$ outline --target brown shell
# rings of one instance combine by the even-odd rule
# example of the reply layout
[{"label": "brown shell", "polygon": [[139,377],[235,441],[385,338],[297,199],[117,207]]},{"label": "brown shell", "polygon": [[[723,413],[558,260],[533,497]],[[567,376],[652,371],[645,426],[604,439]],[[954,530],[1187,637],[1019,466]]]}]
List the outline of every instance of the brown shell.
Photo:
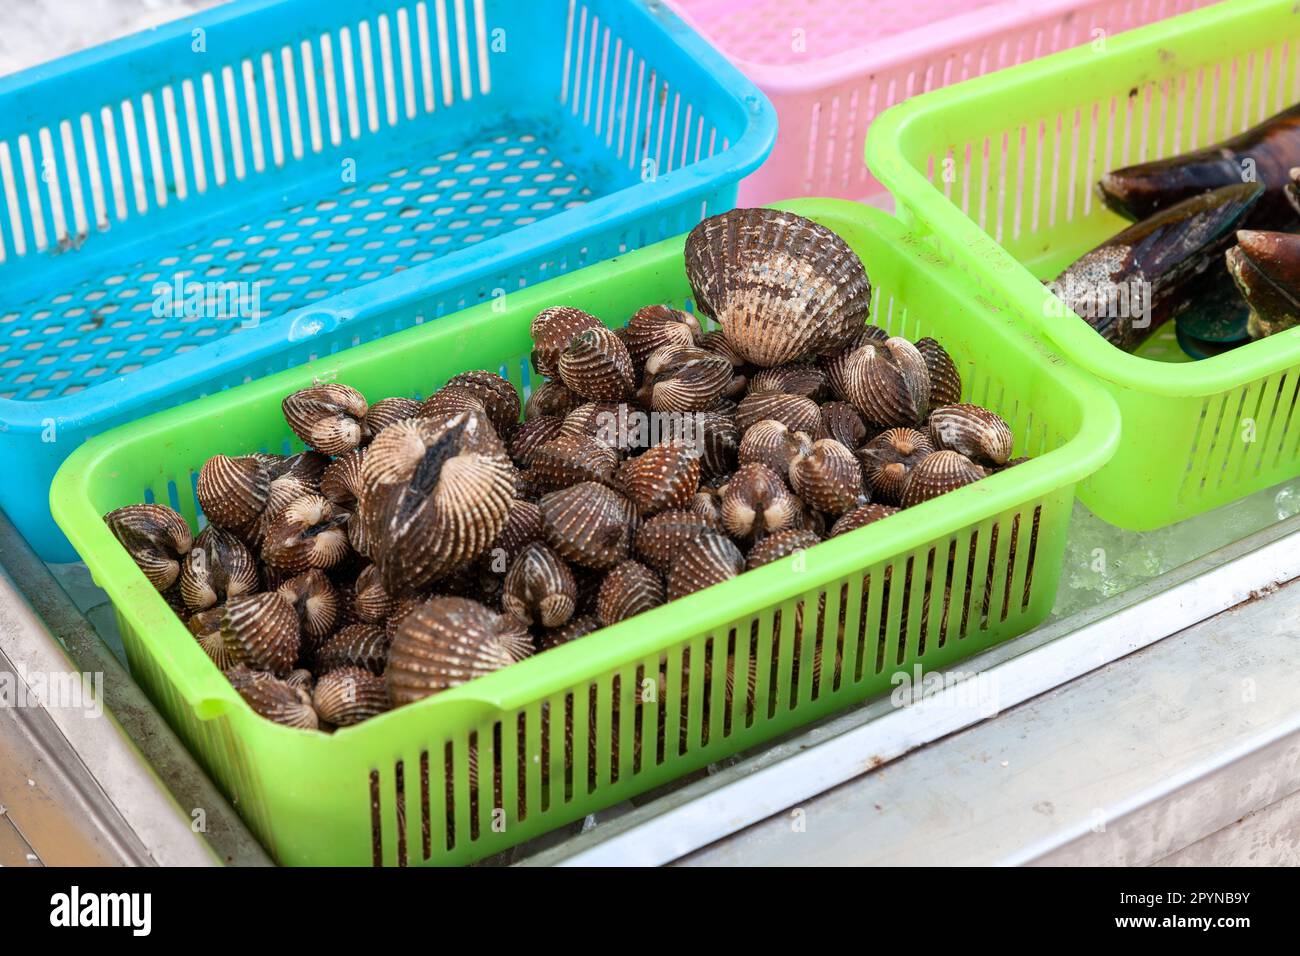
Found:
[{"label": "brown shell", "polygon": [[734,376],[734,369],[727,358],[697,347],[675,345],[662,348],[651,354],[646,361],[642,387],[637,394],[638,400],[653,411],[682,413],[705,410],[712,407],[727,390]]},{"label": "brown shell", "polygon": [[365,452],[363,447],[348,452],[338,457],[326,468],[321,477],[319,488],[321,494],[339,507],[349,511],[355,508],[361,487],[362,464]]},{"label": "brown shell", "polygon": [[791,430],[810,434],[817,430],[820,423],[820,409],[816,402],[803,396],[774,392],[761,392],[746,396],[738,405],[735,416],[738,428],[744,433],[757,422],[770,419],[782,422]]},{"label": "brown shell", "polygon": [[684,544],[673,562],[667,581],[667,598],[671,601],[719,583],[739,575],[745,569],[745,558],[733,541],[724,535],[714,532],[705,532]]},{"label": "brown shell", "polygon": [[774,419],[765,419],[753,424],[745,431],[738,450],[738,459],[741,464],[756,462],[767,466],[779,475],[788,475],[791,462],[801,454],[805,454],[811,449],[812,439],[807,433],[790,429],[783,423]]},{"label": "brown shell", "polygon": [[386,674],[391,702],[396,706],[412,702],[466,682],[523,659],[532,653],[532,643],[527,631],[507,615],[499,614],[477,602],[466,598],[434,598],[412,610],[398,626],[390,649]]},{"label": "brown shell", "polygon": [[635,560],[629,560],[620,563],[607,573],[601,583],[596,604],[598,618],[603,625],[609,626],[663,604],[665,599],[665,583],[657,571]]},{"label": "brown shell", "polygon": [[1010,427],[999,415],[978,405],[963,403],[935,408],[930,417],[929,431],[936,447],[956,451],[977,462],[992,465],[999,465],[1009,461],[1013,447],[1014,439]]},{"label": "brown shell", "polygon": [[727,340],[727,333],[719,329],[715,329],[711,332],[706,332],[700,337],[699,346],[707,351],[723,356],[727,361],[731,363],[731,367],[738,370],[749,365],[744,356],[736,351],[736,347]]},{"label": "brown shell", "polygon": [[381,399],[370,406],[362,423],[363,440],[370,441],[385,428],[394,423],[416,417],[422,404],[414,399],[398,396]]},{"label": "brown shell", "polygon": [[960,403],[962,390],[961,377],[951,357],[938,341],[930,337],[925,337],[916,341],[915,345],[925,361],[930,379],[930,408]]},{"label": "brown shell", "polygon": [[221,630],[221,621],[225,613],[223,605],[192,614],[186,626],[195,637],[198,644],[219,669],[224,671],[236,664],[238,660],[238,651],[228,644]]},{"label": "brown shell", "polygon": [[700,312],[718,321],[737,352],[755,365],[771,367],[844,347],[866,320],[870,310],[871,286],[858,255],[832,230],[790,212],[767,209],[738,209],[705,219],[688,235],[685,251],[686,272]]},{"label": "brown shell", "polygon": [[578,334],[584,330],[603,327],[599,319],[577,308],[557,306],[542,310],[532,321],[530,331],[534,347],[532,358],[533,368],[540,374],[548,378],[555,378],[558,374],[559,357]]},{"label": "brown shell", "polygon": [[823,369],[811,362],[799,362],[759,370],[749,379],[748,390],[750,394],[774,392],[800,395],[820,402],[829,390],[827,375]]},{"label": "brown shell", "polygon": [[509,454],[518,468],[526,469],[531,466],[533,455],[540,446],[559,436],[563,427],[564,419],[558,416],[541,415],[527,420],[511,431],[507,442]]},{"label": "brown shell", "polygon": [[792,526],[799,512],[799,503],[789,491],[784,480],[771,469],[756,462],[741,465],[721,492],[721,515],[724,526],[729,533],[741,539],[757,539]]},{"label": "brown shell", "polygon": [[574,434],[562,434],[537,448],[533,454],[528,476],[539,487],[545,490],[562,488],[584,481],[593,481],[605,484],[612,484],[619,459],[617,451],[593,437]]},{"label": "brown shell", "polygon": [[391,709],[385,680],[361,667],[342,667],[321,676],[311,695],[312,704],[321,719],[336,726],[350,726]]},{"label": "brown shell", "polygon": [[291,670],[298,658],[301,641],[298,617],[290,603],[276,592],[264,592],[251,596],[234,598],[226,603],[220,626],[223,638],[236,661],[248,664],[252,668],[279,674]]},{"label": "brown shell", "polygon": [[366,566],[359,574],[353,586],[352,609],[358,622],[380,625],[394,612],[397,606],[397,600],[384,589],[382,580],[378,567],[372,564]]},{"label": "brown shell", "polygon": [[311,448],[302,452],[287,456],[271,455],[257,455],[270,471],[273,479],[284,477],[291,477],[297,479],[314,490],[319,490],[319,483],[331,459],[326,455]]},{"label": "brown shell", "polygon": [[362,440],[362,421],[368,413],[368,405],[361,393],[347,385],[335,382],[316,385],[293,393],[283,399],[282,410],[286,421],[295,435],[312,448],[326,455],[339,455],[358,447]]},{"label": "brown shell", "polygon": [[637,457],[626,460],[619,470],[619,481],[623,490],[642,516],[649,516],[669,508],[680,508],[686,505],[697,490],[701,471],[700,459],[694,449],[680,442],[671,441],[658,444]]},{"label": "brown shell", "polygon": [[747,570],[763,566],[814,546],[820,542],[820,537],[812,531],[803,529],[788,529],[764,538],[750,550],[747,561]]},{"label": "brown shell", "polygon": [[901,500],[902,507],[910,507],[978,480],[986,475],[982,468],[960,453],[949,450],[939,450],[929,455],[911,470],[906,482]]},{"label": "brown shell", "polygon": [[667,573],[676,555],[685,544],[707,531],[720,531],[720,525],[706,518],[685,510],[675,509],[662,512],[650,518],[638,529],[635,539],[636,554],[662,573]]},{"label": "brown shell", "polygon": [[422,403],[417,417],[435,417],[463,412],[477,412],[489,418],[487,409],[480,395],[469,388],[453,385],[446,385],[433,393]]},{"label": "brown shell", "polygon": [[701,488],[689,503],[687,510],[694,515],[704,518],[713,526],[718,529],[722,529],[721,494],[717,488]]},{"label": "brown shell", "polygon": [[184,518],[172,509],[165,506],[153,504],[124,506],[105,515],[104,521],[117,539],[157,590],[166,591],[176,582],[181,570],[181,559],[189,553],[193,545],[192,534]]},{"label": "brown shell", "polygon": [[553,379],[534,386],[525,404],[524,411],[525,421],[544,416],[562,417],[582,403],[583,399],[566,388],[562,382]]},{"label": "brown shell", "polygon": [[530,543],[542,540],[543,534],[540,508],[532,502],[516,500],[511,507],[505,524],[484,557],[489,570],[503,577],[517,558]]},{"label": "brown shell", "polygon": [[562,645],[595,632],[601,628],[601,624],[595,614],[587,614],[573,618],[564,625],[558,628],[545,631],[538,642],[538,653],[542,652]]},{"label": "brown shell", "polygon": [[629,320],[624,340],[633,361],[638,367],[644,366],[650,355],[665,346],[694,346],[702,334],[698,320],[690,313],[663,305],[653,305],[640,308]]},{"label": "brown shell", "polygon": [[651,440],[654,444],[671,441],[678,442],[693,450],[700,460],[701,479],[730,473],[736,468],[740,434],[728,403],[722,403],[722,407],[671,416],[665,426],[661,421],[659,429],[652,429]]},{"label": "brown shell", "polygon": [[443,387],[464,389],[477,397],[498,433],[503,433],[520,420],[521,409],[519,396],[513,385],[497,373],[484,370],[471,370],[454,375]]},{"label": "brown shell", "polygon": [[371,444],[363,465],[363,494],[358,506],[386,592],[396,597],[413,593],[482,555],[503,528],[515,496],[515,470],[489,421],[480,413],[463,412],[456,415],[408,420],[389,427]]},{"label": "brown shell", "polygon": [[602,326],[581,331],[559,356],[558,373],[561,380],[569,390],[591,401],[604,402],[618,402],[627,398],[636,387],[636,374],[631,358],[621,339],[612,331]]},{"label": "brown shell", "polygon": [[856,351],[865,345],[882,343],[890,337],[888,332],[878,326],[866,325],[859,330],[841,352],[821,357],[819,361],[826,373],[830,390],[837,400],[849,401],[846,385],[846,372],[850,358]]},{"label": "brown shell", "polygon": [[346,528],[349,515],[321,495],[307,495],[292,501],[266,529],[261,552],[263,559],[268,565],[291,574],[296,574],[309,568],[327,569],[336,566],[351,554]]},{"label": "brown shell", "polygon": [[597,570],[607,569],[628,557],[636,519],[635,508],[627,498],[607,487],[593,482],[584,482],[549,494],[539,501],[545,540],[558,554],[568,561]]},{"label": "brown shell", "polygon": [[342,598],[338,590],[321,570],[311,569],[290,579],[279,586],[277,592],[293,606],[298,617],[302,636],[314,643],[319,642],[332,633],[339,620]]},{"label": "brown shell", "polygon": [[203,610],[224,602],[227,598],[250,594],[256,591],[260,582],[254,557],[241,540],[234,535],[214,525],[210,525],[197,536],[183,563],[179,578],[179,590],[185,606],[194,611]]},{"label": "brown shell", "polygon": [[810,506],[831,515],[839,515],[865,500],[860,466],[852,451],[833,439],[821,439],[814,442],[806,454],[801,454],[792,461],[789,468],[790,483],[797,495]]},{"label": "brown shell", "polygon": [[241,535],[258,519],[267,504],[271,488],[272,474],[261,459],[255,456],[230,457],[218,454],[207,460],[201,469],[196,483],[196,496],[204,514],[212,524]]},{"label": "brown shell", "polygon": [[292,687],[298,687],[303,689],[310,693],[314,685],[315,681],[314,677],[310,671],[304,668],[297,668],[282,679],[287,684]]},{"label": "brown shell", "polygon": [[232,685],[241,696],[256,713],[279,724],[300,729],[315,730],[320,725],[309,694],[302,687],[291,685],[269,673],[236,666],[228,674]]},{"label": "brown shell", "polygon": [[930,391],[929,374],[923,357],[913,344],[896,336],[878,345],[867,345],[853,353],[845,370],[847,398],[863,415],[866,420],[883,428],[898,426],[913,426],[922,421],[928,408]]},{"label": "brown shell", "polygon": [[900,503],[903,487],[910,471],[935,449],[928,434],[912,428],[900,427],[886,430],[858,450],[857,454],[867,486],[873,498],[879,502],[896,505]]},{"label": "brown shell", "polygon": [[835,537],[894,514],[901,510],[897,507],[875,503],[867,503],[859,506],[839,517],[830,529],[830,537]]},{"label": "brown shell", "polygon": [[812,435],[813,439],[832,438],[851,449],[857,449],[867,440],[868,430],[861,416],[851,404],[839,400],[821,404],[821,418],[818,428]]},{"label": "brown shell", "polygon": [[382,674],[386,667],[389,648],[392,638],[383,628],[370,624],[358,623],[345,626],[332,636],[315,652],[315,670],[320,675],[340,667],[360,667],[377,674]]},{"label": "brown shell", "polygon": [[544,543],[536,541],[527,546],[511,566],[505,578],[502,602],[504,610],[525,626],[536,623],[547,628],[557,627],[565,623],[575,612],[577,597],[577,584],[571,571],[562,559]]}]

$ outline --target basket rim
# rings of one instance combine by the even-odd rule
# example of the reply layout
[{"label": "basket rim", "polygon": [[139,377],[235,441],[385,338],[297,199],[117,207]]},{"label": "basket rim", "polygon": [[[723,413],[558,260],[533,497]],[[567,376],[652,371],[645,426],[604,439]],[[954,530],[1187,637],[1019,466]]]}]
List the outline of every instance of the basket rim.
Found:
[{"label": "basket rim", "polygon": [[1083,46],[932,92],[890,108],[873,123],[866,137],[864,156],[869,169],[896,196],[900,213],[913,215],[932,236],[944,235],[956,256],[968,264],[977,278],[1002,292],[1021,317],[1077,365],[1106,382],[1138,392],[1181,398],[1214,395],[1300,364],[1300,329],[1293,329],[1204,360],[1188,363],[1167,363],[1124,352],[1100,337],[1083,319],[1050,321],[1047,317],[1060,312],[1060,301],[1016,258],[937,189],[904,155],[904,147],[924,130],[942,126],[944,112],[953,109],[980,110],[987,95],[1006,96],[1006,91],[1054,86],[1068,90],[1078,70],[1095,68],[1101,57],[1120,61],[1180,48],[1204,35],[1230,35],[1233,23],[1280,9],[1296,14],[1294,5],[1284,0],[1229,0],[1223,3],[1130,31],[1110,40],[1105,53]]},{"label": "basket rim", "polygon": [[[876,523],[811,548],[804,554],[804,571],[794,572],[792,556],[589,635],[583,639],[329,735],[283,727],[257,717],[192,638],[188,630],[115,539],[92,504],[89,489],[99,473],[134,447],[158,441],[188,420],[202,402],[210,411],[237,405],[278,405],[283,395],[318,378],[344,373],[351,362],[397,354],[414,338],[471,335],[498,320],[490,302],[461,312],[457,321],[418,326],[322,359],[118,427],[85,442],[62,464],[51,487],[50,502],[55,519],[122,615],[128,615],[153,657],[168,661],[169,675],[200,720],[223,715],[260,721],[268,733],[293,734],[322,746],[344,747],[348,741],[377,739],[395,722],[424,720],[455,709],[483,716],[515,710],[656,654],[689,635],[715,631],[754,614],[753,593],[762,593],[767,607],[921,547],[1077,483],[1106,463],[1119,445],[1119,411],[1112,398],[1030,338],[987,315],[989,327],[1058,380],[1080,415],[1078,429],[1065,443],[1041,456]],[[776,205],[831,222],[853,219],[889,236],[916,268],[932,273],[926,281],[959,288],[969,281],[958,271],[925,255],[917,240],[909,240],[903,224],[880,211],[846,200],[799,200]],[[515,309],[529,313],[542,303],[562,300],[568,283],[613,278],[629,264],[679,270],[683,235],[515,293]]]},{"label": "basket rim", "polygon": [[[183,388],[273,355],[290,346],[302,346],[375,306],[376,299],[394,303],[488,273],[511,269],[561,244],[577,246],[654,212],[695,202],[718,190],[733,187],[762,164],[776,144],[777,111],[761,90],[669,9],[629,3],[627,10],[666,44],[674,44],[697,65],[743,120],[743,127],[727,149],[711,157],[659,175],[650,182],[638,181],[577,207],[275,316],[252,329],[228,334],[129,373],[91,384],[72,394],[34,400],[0,399],[0,419],[10,431],[40,431],[54,418],[60,425],[89,427],[128,408],[164,398],[180,383]],[[186,36],[193,29],[230,21],[252,12],[303,2],[299,0],[232,0],[227,4],[0,78],[0,98],[42,82]]]}]

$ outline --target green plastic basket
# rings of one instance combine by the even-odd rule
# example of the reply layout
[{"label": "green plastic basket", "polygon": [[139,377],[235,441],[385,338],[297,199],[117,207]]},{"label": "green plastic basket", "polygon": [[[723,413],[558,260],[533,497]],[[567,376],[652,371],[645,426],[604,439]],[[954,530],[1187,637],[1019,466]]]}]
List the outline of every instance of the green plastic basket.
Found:
[{"label": "green plastic basket", "polygon": [[1300,11],[1291,0],[1225,3],[913,99],[878,118],[867,137],[867,163],[896,196],[899,215],[945,259],[959,265],[993,300],[1007,305],[1070,360],[1102,381],[1120,407],[1123,424],[1120,447],[1108,465],[1079,488],[1082,501],[1108,521],[1136,531],[1160,527],[1231,501],[1300,473],[1300,332],[1290,331],[1198,363],[1173,361],[1176,345],[1160,359],[1123,353],[1060,307],[1041,283],[1126,224],[1102,206],[1092,187],[1106,170],[1218,142],[1300,100]]},{"label": "green plastic basket", "polygon": [[[576,304],[617,325],[644,303],[689,303],[681,236],[475,308],[113,430],[82,445],[58,472],[51,494],[53,514],[116,607],[132,672],[282,864],[454,864],[476,860],[887,689],[895,672],[941,667],[1035,626],[1053,605],[1075,484],[1108,460],[1118,433],[1118,415],[1110,399],[1000,315],[985,310],[967,278],[933,258],[894,218],[850,202],[811,200],[787,204],[835,229],[860,253],[876,286],[875,320],[902,335],[935,335],[950,349],[962,372],[967,398],[992,406],[1008,419],[1029,462],[797,555],[454,689],[328,736],[274,725],[252,713],[104,526],[102,513],[147,498],[172,503],[197,527],[194,477],[211,454],[300,449],[280,415],[281,396],[319,380],[345,380],[371,397],[426,394],[459,370],[498,367],[523,390],[527,385],[530,319],[546,304]],[[728,700],[724,680],[707,681],[707,672],[748,674],[752,647],[757,680]],[[814,677],[813,659],[818,650],[831,664]]]}]

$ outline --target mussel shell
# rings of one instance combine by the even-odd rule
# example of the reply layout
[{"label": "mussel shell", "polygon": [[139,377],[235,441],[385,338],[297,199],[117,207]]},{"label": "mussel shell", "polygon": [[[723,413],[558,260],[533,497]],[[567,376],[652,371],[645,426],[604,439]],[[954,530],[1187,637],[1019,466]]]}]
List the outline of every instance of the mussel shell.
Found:
[{"label": "mussel shell", "polygon": [[405,616],[397,628],[389,651],[386,675],[391,703],[397,706],[415,701],[482,676],[530,656],[533,649],[528,632],[507,615],[498,614],[478,602],[465,598],[449,597],[433,599],[418,606]]},{"label": "mussel shell", "polygon": [[226,603],[220,626],[226,644],[236,660],[253,668],[278,674],[286,673],[294,667],[299,655],[301,640],[299,620],[294,608],[278,592],[263,592],[252,596],[234,598]]},{"label": "mussel shell", "polygon": [[640,455],[624,462],[619,471],[619,485],[644,518],[667,509],[685,507],[697,490],[701,472],[700,458],[694,449],[681,442],[669,441],[655,445]]},{"label": "mussel shell", "polygon": [[878,344],[869,344],[853,352],[844,371],[847,398],[862,414],[867,421],[883,428],[898,426],[913,426],[921,422],[928,410],[930,399],[930,379],[924,356],[907,340],[895,337]]},{"label": "mussel shell", "polygon": [[207,460],[200,470],[196,485],[196,496],[203,513],[211,523],[242,536],[258,518],[266,506],[270,495],[272,475],[262,460],[255,456],[230,457],[219,454]]},{"label": "mussel shell", "polygon": [[574,614],[577,601],[577,584],[567,564],[547,545],[538,540],[527,546],[513,563],[505,578],[502,600],[504,610],[525,626],[536,624],[546,628],[554,628],[562,625]]},{"label": "mussel shell", "polygon": [[585,482],[547,494],[539,503],[545,540],[565,560],[596,570],[608,569],[628,557],[636,519],[635,508],[627,498],[607,487],[593,482]]},{"label": "mussel shell", "polygon": [[279,724],[299,729],[318,730],[319,722],[309,694],[301,687],[292,685],[269,673],[236,666],[227,674],[233,687],[256,713]]},{"label": "mussel shell", "polygon": [[798,496],[811,507],[831,515],[838,515],[865,501],[861,469],[852,451],[834,439],[818,439],[807,451],[796,456],[790,464],[788,473],[791,485]]},{"label": "mussel shell", "polygon": [[747,560],[747,569],[751,570],[776,561],[819,544],[821,539],[815,532],[803,529],[788,529],[763,538],[750,550]]},{"label": "mussel shell", "polygon": [[800,454],[805,454],[811,449],[812,439],[807,433],[792,430],[783,423],[774,419],[765,419],[755,423],[745,430],[738,449],[738,460],[740,464],[757,462],[765,465],[781,476],[788,474],[791,462]]},{"label": "mussel shell", "polygon": [[1228,269],[1239,291],[1251,308],[1246,328],[1252,338],[1261,338],[1300,324],[1300,236],[1289,233],[1251,230],[1240,230],[1237,234],[1237,245],[1227,252],[1226,260]]},{"label": "mussel shell", "polygon": [[533,343],[532,364],[535,371],[548,378],[555,378],[558,374],[558,367],[560,355],[581,331],[603,327],[599,319],[577,308],[558,306],[542,310],[532,321],[530,330]]},{"label": "mussel shell", "polygon": [[745,570],[745,558],[733,541],[725,535],[710,531],[706,531],[685,543],[673,561],[667,580],[667,598],[672,601],[737,576]]},{"label": "mussel shell", "polygon": [[339,620],[342,600],[338,590],[325,574],[320,569],[311,569],[281,584],[277,591],[294,609],[298,617],[302,636],[316,644],[332,633]]},{"label": "mussel shell", "polygon": [[771,367],[844,347],[866,320],[870,309],[871,287],[858,255],[833,231],[794,213],[768,209],[738,209],[705,219],[688,234],[685,251],[687,276],[700,312],[718,321],[734,349],[749,362],[762,367]]},{"label": "mussel shell", "polygon": [[941,450],[931,453],[910,471],[901,498],[902,507],[910,507],[978,480],[986,475],[983,469],[961,453],[949,450]]},{"label": "mussel shell", "polygon": [[214,525],[210,525],[197,536],[183,563],[179,578],[180,594],[187,608],[194,611],[204,610],[233,597],[250,594],[257,590],[259,577],[253,556],[241,540],[234,535]]},{"label": "mussel shell", "polygon": [[157,590],[166,591],[176,582],[181,570],[181,559],[190,552],[193,545],[192,534],[184,518],[172,509],[162,505],[143,504],[121,507],[104,516],[104,521],[117,539]]},{"label": "mussel shell", "polygon": [[762,392],[748,395],[737,406],[735,417],[736,423],[743,435],[753,425],[762,420],[778,420],[794,431],[811,434],[818,429],[821,420],[820,409],[816,402],[803,396],[776,392]]},{"label": "mussel shell", "polygon": [[659,573],[644,564],[634,560],[627,560],[617,565],[606,574],[601,583],[596,604],[598,618],[603,625],[609,626],[663,604],[665,599],[665,584]]},{"label": "mussel shell", "polygon": [[788,489],[784,480],[770,468],[757,462],[751,462],[740,466],[721,492],[721,518],[726,531],[738,538],[753,539],[791,527],[799,512],[799,503]]},{"label": "mussel shell", "polygon": [[936,447],[956,451],[977,462],[988,464],[1002,464],[1010,458],[1014,441],[1011,429],[1003,419],[995,413],[978,405],[963,403],[936,408],[932,413],[929,422],[929,432]]},{"label": "mussel shell", "polygon": [[348,666],[333,670],[321,676],[311,694],[312,705],[321,719],[336,726],[351,726],[391,709],[385,680],[363,668]]},{"label": "mussel shell", "polygon": [[638,556],[662,573],[667,573],[676,555],[685,544],[707,531],[720,531],[720,524],[707,518],[685,510],[673,509],[664,511],[650,518],[638,529],[635,539],[635,551]]},{"label": "mussel shell", "polygon": [[624,340],[631,358],[637,367],[644,366],[649,356],[658,350],[667,346],[695,346],[702,334],[698,320],[690,313],[663,305],[651,305],[640,309],[629,319]]},{"label": "mussel shell", "polygon": [[368,404],[359,391],[341,383],[333,382],[313,386],[293,393],[283,399],[282,410],[286,421],[295,435],[312,448],[326,455],[339,455],[358,447],[363,438],[362,423],[368,413]]},{"label": "mussel shell", "polygon": [[830,537],[836,537],[896,513],[901,509],[897,507],[876,503],[868,503],[859,506],[841,515],[830,528]]}]

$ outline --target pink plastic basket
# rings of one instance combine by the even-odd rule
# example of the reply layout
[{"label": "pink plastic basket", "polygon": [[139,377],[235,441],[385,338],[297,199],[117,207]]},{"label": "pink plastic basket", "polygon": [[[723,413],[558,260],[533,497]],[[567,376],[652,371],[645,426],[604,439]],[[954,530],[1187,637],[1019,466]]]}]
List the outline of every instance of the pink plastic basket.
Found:
[{"label": "pink plastic basket", "polygon": [[1084,43],[1103,45],[1113,34],[1210,4],[1207,0],[894,0],[666,0],[670,5],[761,87],[778,109],[779,129],[776,146],[766,164],[741,183],[738,203],[753,206],[797,195],[832,196],[889,205],[889,197],[861,160],[868,123],[889,106],[915,95]]}]

